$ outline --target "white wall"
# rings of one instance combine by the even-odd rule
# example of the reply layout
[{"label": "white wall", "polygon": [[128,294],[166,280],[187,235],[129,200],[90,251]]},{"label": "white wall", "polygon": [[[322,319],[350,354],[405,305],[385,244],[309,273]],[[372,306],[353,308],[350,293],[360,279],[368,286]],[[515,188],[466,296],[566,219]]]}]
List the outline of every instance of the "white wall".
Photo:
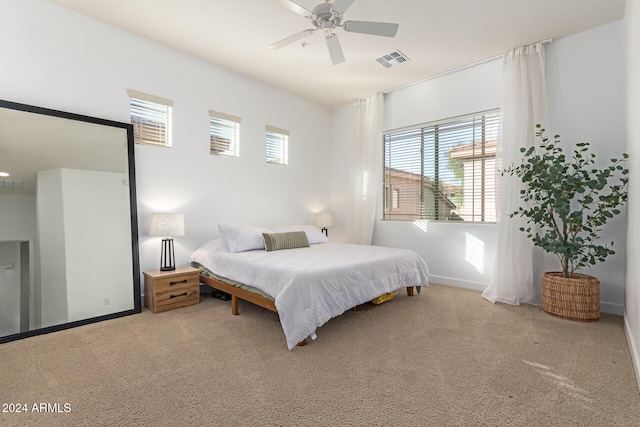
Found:
[{"label": "white wall", "polygon": [[[622,20],[555,41],[546,45],[547,55],[546,67],[549,110],[551,121],[550,134],[560,133],[568,150],[577,142],[590,142],[594,151],[606,161],[610,153],[621,154],[624,150],[624,88],[623,75],[624,53]],[[496,226],[492,224],[464,224],[443,222],[413,223],[378,220],[375,225],[373,244],[409,248],[418,252],[428,263],[432,282],[479,290],[483,290],[491,279],[496,249]],[[499,107],[501,102],[503,59],[496,59],[393,91],[386,96],[384,129],[388,130]],[[603,242],[614,240],[617,254],[609,258],[607,262],[585,272],[597,276],[601,281],[601,308],[603,312],[622,314],[625,275],[626,215],[624,212],[606,227]],[[349,182],[348,159],[350,155],[349,143],[353,130],[353,108],[346,106],[333,112],[334,144],[333,162],[338,165],[333,177],[333,198],[337,213],[336,228],[331,232],[336,239],[343,238],[344,224],[339,222],[340,215],[339,206],[346,198],[343,182]]]},{"label": "white wall", "polygon": [[640,266],[637,262],[640,258],[640,217],[640,144],[640,129],[637,124],[640,116],[640,2],[636,0],[627,0],[625,10],[626,74],[627,109],[626,113],[627,121],[627,143],[626,148],[630,156],[630,174],[627,231],[627,242],[626,291],[624,307],[625,319],[625,327],[636,372],[636,376],[640,388]]},{"label": "white wall", "polygon": [[[495,252],[495,224],[455,224],[447,222],[431,222],[418,225],[411,222],[381,221],[381,209],[379,205],[373,238],[373,244],[411,249],[417,252],[428,262],[430,279],[434,282],[478,290],[484,289],[491,277]],[[412,85],[385,95],[385,114],[383,128],[387,130],[500,107],[502,76],[502,59],[497,59],[460,71]],[[353,182],[351,141],[353,137],[353,107],[349,105],[334,111],[332,117],[334,131],[333,142],[333,208],[335,215],[335,227],[330,232],[332,240],[345,241],[345,223],[349,186],[344,184]]]},{"label": "white wall", "polygon": [[[325,108],[181,53],[69,11],[42,0],[3,0],[0,18],[0,49],[4,66],[0,68],[0,98],[125,122],[130,122],[128,89],[134,89],[174,100],[174,146],[170,149],[136,145],[136,165],[141,271],[159,269],[160,239],[148,236],[151,213],[155,211],[182,212],[185,216],[186,237],[175,238],[177,265],[187,265],[189,254],[204,241],[218,236],[217,223],[225,222],[271,226],[312,221],[312,212],[324,209],[331,202],[329,172],[331,115]],[[208,151],[208,113],[212,109],[241,117],[241,158],[233,159],[211,156]],[[265,124],[290,130],[289,166],[269,165],[265,163]]]},{"label": "white wall", "polygon": [[[427,262],[430,272],[430,281],[477,290],[483,289],[490,280],[496,251],[495,242],[496,224],[456,224],[449,222],[430,222],[418,224],[409,222],[383,221],[378,219],[375,226],[373,243],[393,247],[406,247],[417,251]],[[384,129],[389,130],[499,108],[501,103],[503,60],[499,58],[397,90],[387,95],[385,101]]]},{"label": "white wall", "polygon": [[420,82],[394,91],[386,95],[383,128],[389,130],[425,123],[497,108],[501,106],[503,61],[501,57],[454,72]]},{"label": "white wall", "polygon": [[37,259],[40,267],[36,269],[41,280],[36,282],[41,286],[36,286],[36,305],[40,307],[40,322],[37,327],[46,327],[66,323],[68,319],[66,275],[66,253],[64,249],[64,216],[62,186],[62,169],[37,172],[37,212],[47,213],[37,215],[38,241]]},{"label": "white wall", "polygon": [[35,238],[36,232],[36,203],[35,196],[31,194],[26,195],[16,194],[0,194],[0,218],[3,218],[0,222],[0,240],[25,240]]},{"label": "white wall", "polygon": [[[130,232],[129,191],[126,174],[66,169],[39,171],[37,178],[37,220],[39,247],[35,270],[42,279],[35,298],[41,308],[42,327],[133,309],[131,281],[132,273],[132,251],[130,241],[116,238]],[[20,282],[13,291],[19,296]]]},{"label": "white wall", "polygon": [[[603,26],[555,41],[548,45],[546,69],[550,125],[548,135],[560,134],[564,147],[573,148],[576,143],[589,142],[592,152],[597,155],[597,166],[606,167],[611,157],[620,157],[625,150],[625,134],[624,29],[623,21],[617,21]],[[614,242],[615,255],[608,257],[607,261],[583,272],[597,277],[601,283],[601,311],[622,315],[624,297],[626,238],[626,209],[622,209],[622,214],[613,219],[604,229],[602,243]]]},{"label": "white wall", "polygon": [[[121,239],[130,232],[129,187],[123,183],[127,181],[127,175],[123,173],[62,169],[61,174],[63,219],[64,223],[63,250],[65,254],[65,274],[68,321],[74,321],[121,311],[134,309],[130,282],[133,273],[131,260],[132,252],[130,241]],[[47,277],[44,270],[41,277]]]},{"label": "white wall", "polygon": [[356,181],[355,171],[353,167],[353,147],[355,132],[353,117],[354,110],[352,104],[333,110],[331,120],[332,124],[331,151],[331,185],[332,209],[334,216],[334,227],[328,230],[329,236],[332,241],[343,242],[347,241],[346,221],[349,216],[348,209],[349,191]]},{"label": "white wall", "polygon": [[[496,224],[465,224],[446,222],[429,222],[419,223],[381,220],[381,207],[379,205],[372,244],[413,249],[427,261],[432,282],[478,290],[482,290],[490,280],[496,249],[495,234]],[[396,90],[386,95],[383,128],[388,130],[498,108],[501,102],[502,62],[500,58]],[[345,240],[344,220],[346,214],[344,204],[348,196],[348,189],[344,184],[353,181],[353,172],[349,166],[352,154],[350,142],[353,134],[353,106],[346,106],[333,111],[334,141],[333,157],[334,173],[332,178],[334,210],[336,214],[336,227],[330,231],[333,240]]]}]

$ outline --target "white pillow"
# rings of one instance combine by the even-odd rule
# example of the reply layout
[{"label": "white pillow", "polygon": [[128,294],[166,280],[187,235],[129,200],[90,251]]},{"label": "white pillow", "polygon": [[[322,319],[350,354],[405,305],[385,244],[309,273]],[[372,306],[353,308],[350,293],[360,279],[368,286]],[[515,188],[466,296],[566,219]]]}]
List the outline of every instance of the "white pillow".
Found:
[{"label": "white pillow", "polygon": [[272,233],[273,231],[266,228],[251,226],[240,226],[228,224],[219,224],[218,229],[223,242],[228,251],[234,253],[247,251],[249,250],[264,249],[264,241],[262,233]]},{"label": "white pillow", "polygon": [[192,263],[197,263],[201,265],[211,265],[212,263],[211,259],[214,254],[219,253],[229,253],[229,252],[224,245],[221,239],[214,239],[216,240],[211,240],[204,243],[199,247],[190,255],[189,260]]},{"label": "white pillow", "polygon": [[274,230],[276,232],[303,231],[305,231],[310,244],[314,244],[325,243],[329,242],[328,237],[323,234],[318,228],[313,225],[294,225],[292,226],[285,226],[279,227]]}]

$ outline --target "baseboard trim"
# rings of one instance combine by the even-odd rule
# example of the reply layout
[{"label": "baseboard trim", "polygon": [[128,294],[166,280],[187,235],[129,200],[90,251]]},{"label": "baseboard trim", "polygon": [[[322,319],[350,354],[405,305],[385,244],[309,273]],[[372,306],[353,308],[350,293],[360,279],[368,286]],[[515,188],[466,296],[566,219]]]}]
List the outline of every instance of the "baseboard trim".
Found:
[{"label": "baseboard trim", "polygon": [[476,282],[468,281],[446,277],[433,275],[429,274],[429,281],[438,284],[456,287],[482,292],[487,288],[487,284]]},{"label": "baseboard trim", "polygon": [[609,303],[601,301],[600,302],[600,310],[601,312],[615,315],[623,316],[623,306],[620,304]]},{"label": "baseboard trim", "polygon": [[624,328],[629,348],[631,355],[632,362],[639,392],[640,392],[640,354],[638,348],[630,331],[631,331],[630,327],[628,323],[628,319],[626,315],[624,317]]},{"label": "baseboard trim", "polygon": [[[478,282],[468,281],[441,276],[431,275],[429,275],[429,280],[434,283],[462,288],[475,291],[483,292],[486,288],[488,284]],[[600,301],[600,311],[604,313],[623,316],[623,306],[620,304],[611,303]]]}]

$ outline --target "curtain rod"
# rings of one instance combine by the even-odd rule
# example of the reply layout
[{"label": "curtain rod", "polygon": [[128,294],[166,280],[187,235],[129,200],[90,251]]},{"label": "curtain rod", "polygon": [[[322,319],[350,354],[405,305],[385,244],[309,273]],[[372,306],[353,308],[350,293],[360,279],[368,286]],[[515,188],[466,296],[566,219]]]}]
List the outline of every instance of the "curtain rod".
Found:
[{"label": "curtain rod", "polygon": [[[501,57],[504,57],[508,52],[500,54],[487,58],[443,72],[420,80],[396,87],[382,92],[383,94],[387,94],[397,90],[417,84],[418,84],[437,78],[479,65],[492,61]],[[553,39],[550,38],[545,40],[529,44],[532,45],[540,43],[545,44],[551,42]]]}]

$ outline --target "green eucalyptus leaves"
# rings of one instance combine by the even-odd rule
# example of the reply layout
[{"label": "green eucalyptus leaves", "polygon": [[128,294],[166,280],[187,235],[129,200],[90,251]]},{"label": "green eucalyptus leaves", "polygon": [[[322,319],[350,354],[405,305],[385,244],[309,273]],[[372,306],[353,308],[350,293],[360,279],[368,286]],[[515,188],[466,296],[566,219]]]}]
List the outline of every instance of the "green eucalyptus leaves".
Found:
[{"label": "green eucalyptus leaves", "polygon": [[604,225],[607,221],[620,213],[620,208],[627,200],[628,170],[626,166],[627,154],[622,154],[622,159],[612,158],[609,166],[602,169],[594,168],[596,155],[589,152],[589,143],[578,143],[572,157],[567,157],[559,146],[560,136],[555,134],[553,141],[548,138],[540,124],[536,135],[541,141],[537,146],[520,149],[525,155],[520,165],[507,168],[501,173],[518,176],[526,186],[519,194],[525,205],[509,215],[523,217],[532,226],[520,228],[536,245],[558,257],[562,266],[563,277],[571,277],[576,270],[603,262],[607,256],[615,253],[611,248],[613,243],[602,245],[597,243]]}]

